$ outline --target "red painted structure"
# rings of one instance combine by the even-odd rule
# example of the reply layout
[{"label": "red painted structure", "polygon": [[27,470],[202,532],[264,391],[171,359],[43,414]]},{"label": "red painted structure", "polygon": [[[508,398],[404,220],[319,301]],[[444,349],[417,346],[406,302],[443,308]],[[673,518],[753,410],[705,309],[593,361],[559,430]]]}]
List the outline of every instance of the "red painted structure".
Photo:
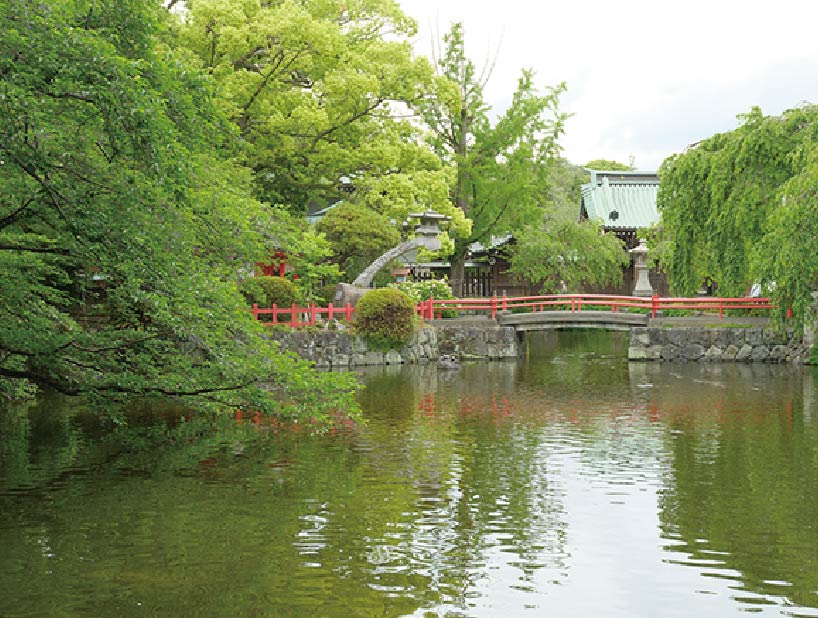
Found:
[{"label": "red painted structure", "polygon": [[[334,307],[331,302],[326,308],[317,307],[314,303],[307,307],[299,307],[295,304],[285,308],[280,308],[275,304],[270,308],[259,308],[257,304],[253,305],[252,312],[255,319],[259,319],[259,316],[271,316],[272,321],[262,323],[265,327],[279,324],[288,325],[294,328],[302,326],[314,326],[316,322],[322,315],[326,314],[328,320],[338,318],[351,321],[355,308],[348,303],[341,307]],[[286,320],[281,320],[281,316],[287,316]]]},{"label": "red painted structure", "polygon": [[[271,262],[259,262],[255,263],[256,271],[257,275],[264,276],[273,276],[284,277],[289,268],[288,260],[288,256],[284,251],[276,250],[271,256]],[[293,279],[297,281],[298,275],[293,272]]]},{"label": "red painted structure", "polygon": [[560,294],[556,295],[517,297],[497,297],[476,299],[466,298],[447,300],[432,299],[418,303],[418,313],[425,319],[434,319],[443,310],[474,311],[486,311],[496,320],[497,312],[525,308],[533,312],[551,310],[562,310],[574,312],[591,309],[596,310],[608,308],[614,312],[624,308],[648,309],[654,318],[659,310],[695,310],[717,312],[721,320],[725,310],[738,309],[758,309],[769,310],[775,308],[768,298],[747,297],[735,298],[707,297],[675,298],[654,296],[650,298],[596,294]]},{"label": "red painted structure", "polygon": [[[427,320],[440,319],[442,310],[455,310],[459,312],[486,312],[495,320],[499,311],[509,311],[515,309],[525,309],[532,312],[555,310],[575,312],[586,310],[610,309],[613,313],[625,308],[646,309],[654,318],[659,310],[692,310],[718,313],[719,319],[723,318],[725,311],[738,309],[771,310],[775,308],[768,298],[747,297],[733,298],[707,297],[675,298],[654,296],[650,298],[593,294],[562,294],[558,295],[514,297],[466,298],[447,300],[437,300],[433,298],[416,304],[415,310],[420,317]],[[348,303],[344,306],[336,307],[331,304],[326,307],[319,307],[314,304],[304,307],[292,306],[279,308],[276,304],[271,308],[260,308],[254,304],[252,310],[254,317],[271,316],[271,321],[264,322],[265,326],[280,324],[288,325],[294,328],[315,325],[317,320],[340,318],[351,322],[355,309]]]}]

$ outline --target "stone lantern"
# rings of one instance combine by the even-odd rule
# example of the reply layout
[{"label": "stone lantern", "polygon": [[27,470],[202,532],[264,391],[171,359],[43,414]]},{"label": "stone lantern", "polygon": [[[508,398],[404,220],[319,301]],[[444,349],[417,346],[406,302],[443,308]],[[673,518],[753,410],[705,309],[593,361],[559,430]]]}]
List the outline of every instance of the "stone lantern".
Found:
[{"label": "stone lantern", "polygon": [[421,213],[410,213],[409,218],[414,219],[418,219],[419,223],[415,227],[415,237],[419,246],[423,247],[430,251],[438,251],[441,247],[441,243],[438,237],[441,232],[440,225],[442,223],[451,220],[451,217],[436,212],[431,210],[427,210]]},{"label": "stone lantern", "polygon": [[[440,224],[452,218],[430,210],[419,213],[411,213],[409,217],[420,221],[414,228],[415,233],[414,237],[389,250],[372,262],[351,284],[351,288],[368,288],[376,274],[393,259],[422,247],[431,251],[435,251],[441,249],[441,242],[438,237],[441,232]],[[340,284],[336,289],[335,302],[345,298],[353,298],[349,292],[342,289],[343,286],[349,286],[349,284]]]},{"label": "stone lantern", "polygon": [[636,274],[636,283],[632,295],[639,297],[650,297],[655,293],[651,286],[648,275],[649,267],[647,261],[648,248],[644,239],[640,239],[638,246],[629,251],[633,255]]}]

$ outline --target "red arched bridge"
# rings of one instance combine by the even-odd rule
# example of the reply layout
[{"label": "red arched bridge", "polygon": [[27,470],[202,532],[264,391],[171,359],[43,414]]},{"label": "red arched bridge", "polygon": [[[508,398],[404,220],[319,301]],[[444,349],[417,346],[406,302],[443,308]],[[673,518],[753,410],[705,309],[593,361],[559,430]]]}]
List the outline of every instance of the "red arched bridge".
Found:
[{"label": "red arched bridge", "polygon": [[[594,294],[560,294],[552,295],[517,297],[467,298],[443,300],[433,298],[416,304],[416,312],[423,320],[434,320],[467,315],[485,315],[503,325],[513,326],[517,331],[580,328],[603,328],[611,330],[625,330],[634,327],[647,326],[649,318],[656,317],[659,313],[677,315],[684,313],[699,312],[722,318],[739,310],[743,315],[749,310],[759,311],[766,315],[775,307],[768,298],[746,297],[735,298],[705,297],[676,298],[655,296],[646,298],[641,297]],[[268,325],[282,324],[294,327],[313,325],[326,319],[353,319],[355,308],[350,305],[321,307],[313,304],[307,307],[294,305],[287,307],[261,308],[254,304],[253,315]]]}]

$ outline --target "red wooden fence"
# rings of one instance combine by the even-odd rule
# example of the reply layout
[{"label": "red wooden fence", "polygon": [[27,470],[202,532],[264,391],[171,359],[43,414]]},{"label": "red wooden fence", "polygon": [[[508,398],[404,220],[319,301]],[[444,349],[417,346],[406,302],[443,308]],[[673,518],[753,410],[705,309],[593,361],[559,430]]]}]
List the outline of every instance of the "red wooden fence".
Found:
[{"label": "red wooden fence", "polygon": [[555,295],[516,297],[469,298],[448,300],[429,299],[418,304],[418,313],[425,319],[439,318],[443,310],[478,312],[488,312],[494,320],[498,311],[508,311],[516,309],[526,309],[533,312],[549,310],[564,310],[573,312],[591,309],[609,309],[614,312],[624,308],[635,308],[649,311],[654,318],[659,310],[696,310],[712,312],[718,312],[719,318],[723,317],[724,311],[732,309],[744,309],[769,310],[775,308],[768,298],[745,297],[737,298],[706,297],[676,298],[654,296],[647,298],[641,297],[594,294],[561,294]]},{"label": "red wooden fence", "polygon": [[[770,310],[775,308],[768,298],[745,297],[737,298],[703,297],[684,298],[619,296],[596,294],[560,294],[555,295],[516,297],[466,298],[447,300],[430,299],[416,304],[415,310],[422,319],[430,320],[441,317],[443,311],[473,312],[486,312],[495,320],[499,311],[509,311],[515,309],[525,309],[533,312],[551,310],[578,311],[603,308],[616,312],[623,308],[646,309],[654,318],[659,310],[696,310],[718,313],[720,320],[726,310],[740,309]],[[284,324],[294,328],[315,325],[317,320],[341,318],[351,322],[355,309],[348,302],[345,306],[335,307],[331,303],[326,307],[319,307],[314,304],[300,308],[296,304],[280,309],[276,304],[271,308],[260,308],[254,303],[252,310],[254,317],[271,316],[271,321],[264,322],[264,325]]]},{"label": "red wooden fence", "polygon": [[[275,304],[270,308],[259,308],[257,304],[253,305],[252,312],[255,319],[261,316],[272,316],[272,322],[263,322],[265,326],[284,324],[296,328],[302,326],[314,326],[319,318],[324,315],[329,320],[339,317],[351,322],[355,308],[348,303],[344,306],[336,307],[331,303],[326,307],[317,307],[314,303],[306,307],[298,307],[295,303],[287,308],[280,308]],[[281,316],[287,316],[286,320],[280,320]]]}]

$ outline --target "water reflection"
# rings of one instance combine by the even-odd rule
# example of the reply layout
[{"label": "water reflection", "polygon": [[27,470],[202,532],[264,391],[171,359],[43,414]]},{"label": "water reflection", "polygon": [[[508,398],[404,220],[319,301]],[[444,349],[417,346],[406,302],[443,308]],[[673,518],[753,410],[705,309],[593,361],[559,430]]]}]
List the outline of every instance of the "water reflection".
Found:
[{"label": "water reflection", "polygon": [[441,372],[432,366],[370,368],[362,373],[367,425],[335,436],[305,437],[260,430],[251,423],[200,418],[102,435],[74,412],[51,406],[0,413],[0,579],[1,616],[396,616],[723,616],[751,610],[764,615],[818,615],[818,535],[813,521],[818,510],[818,418],[815,377],[808,371],[779,366],[628,364],[624,337],[584,332],[531,338],[527,363],[465,364],[460,372]]}]

